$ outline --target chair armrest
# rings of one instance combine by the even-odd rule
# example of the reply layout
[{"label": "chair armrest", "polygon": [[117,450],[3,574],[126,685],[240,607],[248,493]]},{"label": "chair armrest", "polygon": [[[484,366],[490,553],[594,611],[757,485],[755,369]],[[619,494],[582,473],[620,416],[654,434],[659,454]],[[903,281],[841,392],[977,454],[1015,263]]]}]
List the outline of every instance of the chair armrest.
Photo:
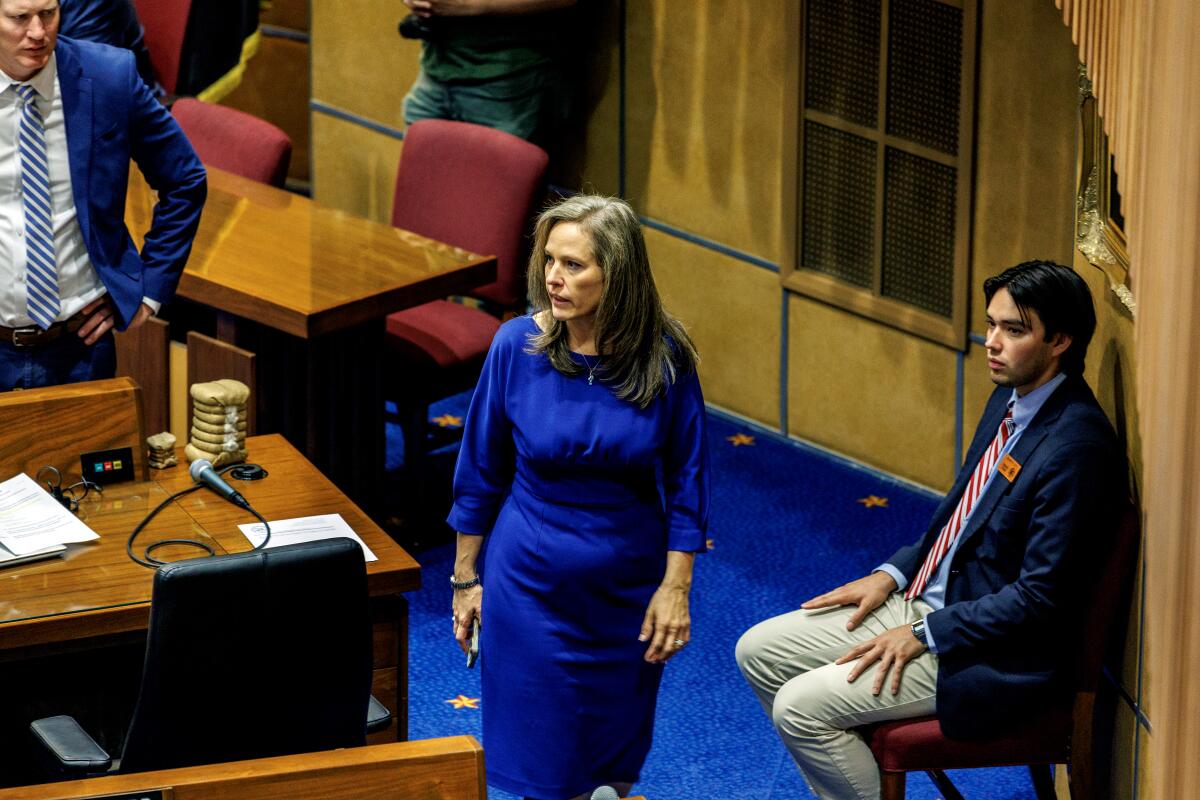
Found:
[{"label": "chair armrest", "polygon": [[34,737],[46,750],[62,771],[73,777],[82,777],[87,774],[102,773],[111,767],[112,760],[108,753],[95,742],[73,717],[63,715],[36,720],[29,725]]},{"label": "chair armrest", "polygon": [[388,708],[381,703],[372,695],[370,695],[367,716],[366,733],[371,734],[384,730],[389,726],[392,716]]}]

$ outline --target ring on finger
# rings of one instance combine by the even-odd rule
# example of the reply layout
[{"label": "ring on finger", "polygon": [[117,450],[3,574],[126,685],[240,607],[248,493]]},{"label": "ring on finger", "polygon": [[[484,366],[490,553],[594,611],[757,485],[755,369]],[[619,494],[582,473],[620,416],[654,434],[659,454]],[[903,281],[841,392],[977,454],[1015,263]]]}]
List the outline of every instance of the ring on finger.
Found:
[{"label": "ring on finger", "polygon": [[673,643],[677,647],[681,648],[687,644],[687,642],[681,639],[675,639]]}]

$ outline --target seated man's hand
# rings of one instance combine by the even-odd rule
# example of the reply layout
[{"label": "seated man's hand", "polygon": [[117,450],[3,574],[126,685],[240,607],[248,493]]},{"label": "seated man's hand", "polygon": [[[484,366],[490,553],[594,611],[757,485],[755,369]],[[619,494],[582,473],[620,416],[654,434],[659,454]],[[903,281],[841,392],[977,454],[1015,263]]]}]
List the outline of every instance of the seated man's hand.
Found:
[{"label": "seated man's hand", "polygon": [[875,572],[806,601],[800,605],[802,609],[810,610],[849,605],[857,605],[857,610],[851,614],[846,626],[848,631],[856,628],[867,615],[881,605],[891,593],[898,588],[894,579],[885,572]]},{"label": "seated man's hand", "polygon": [[873,694],[878,695],[889,672],[892,672],[891,688],[893,696],[899,691],[904,665],[924,652],[926,648],[912,633],[910,626],[904,625],[887,631],[872,639],[857,645],[840,658],[835,663],[844,664],[856,659],[860,659],[846,678],[851,683],[873,663],[880,662],[875,674],[872,690]]}]

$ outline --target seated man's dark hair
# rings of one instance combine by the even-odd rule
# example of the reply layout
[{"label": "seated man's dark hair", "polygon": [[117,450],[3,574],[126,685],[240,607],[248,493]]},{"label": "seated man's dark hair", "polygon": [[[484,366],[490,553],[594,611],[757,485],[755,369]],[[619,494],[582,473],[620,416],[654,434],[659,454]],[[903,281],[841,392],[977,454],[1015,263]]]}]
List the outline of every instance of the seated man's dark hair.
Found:
[{"label": "seated man's dark hair", "polygon": [[1090,290],[1082,278],[1070,268],[1054,262],[1036,260],[1021,263],[985,280],[983,285],[985,297],[988,304],[999,289],[1004,288],[1008,290],[1025,323],[1029,324],[1027,310],[1034,310],[1045,327],[1046,342],[1060,332],[1072,337],[1072,343],[1060,360],[1061,372],[1070,375],[1079,375],[1083,371],[1086,353],[1096,325],[1096,317]]}]

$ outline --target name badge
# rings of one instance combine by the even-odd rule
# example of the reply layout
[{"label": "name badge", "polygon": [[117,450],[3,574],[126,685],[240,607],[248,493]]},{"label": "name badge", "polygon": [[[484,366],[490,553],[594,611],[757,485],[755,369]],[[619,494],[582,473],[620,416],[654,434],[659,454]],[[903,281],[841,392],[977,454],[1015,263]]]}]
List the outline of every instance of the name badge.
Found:
[{"label": "name badge", "polygon": [[1010,455],[1006,454],[997,467],[998,472],[1011,483],[1013,482],[1021,469],[1021,465]]}]

